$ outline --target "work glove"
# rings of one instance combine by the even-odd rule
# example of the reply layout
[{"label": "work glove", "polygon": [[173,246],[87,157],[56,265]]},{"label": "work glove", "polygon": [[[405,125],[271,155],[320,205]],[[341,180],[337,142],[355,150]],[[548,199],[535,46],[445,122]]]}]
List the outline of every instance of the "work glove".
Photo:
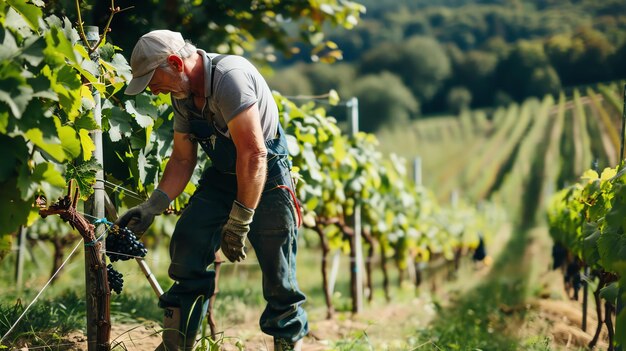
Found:
[{"label": "work glove", "polygon": [[166,193],[159,189],[156,189],[152,194],[148,200],[130,209],[121,216],[120,218],[114,223],[120,227],[126,227],[134,233],[135,233],[138,238],[144,233],[153,222],[155,215],[163,213],[168,208],[171,201]]},{"label": "work glove", "polygon": [[222,230],[221,245],[221,249],[224,255],[232,262],[245,260],[246,256],[245,251],[245,241],[250,228],[249,226],[252,221],[254,214],[254,210],[246,207],[235,199],[228,220]]}]

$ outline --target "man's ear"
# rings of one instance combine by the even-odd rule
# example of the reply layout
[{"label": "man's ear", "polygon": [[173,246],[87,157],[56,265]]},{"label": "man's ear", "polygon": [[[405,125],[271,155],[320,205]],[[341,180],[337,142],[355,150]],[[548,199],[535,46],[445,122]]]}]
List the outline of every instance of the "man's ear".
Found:
[{"label": "man's ear", "polygon": [[170,54],[167,59],[168,63],[174,67],[178,72],[182,72],[184,68],[184,64],[182,58],[179,56],[174,54]]}]

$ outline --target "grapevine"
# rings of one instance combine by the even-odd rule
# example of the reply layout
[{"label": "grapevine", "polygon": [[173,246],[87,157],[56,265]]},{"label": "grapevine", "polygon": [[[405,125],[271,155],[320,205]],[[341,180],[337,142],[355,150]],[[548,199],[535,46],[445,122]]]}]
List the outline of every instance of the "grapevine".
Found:
[{"label": "grapevine", "polygon": [[[602,317],[599,310],[598,320],[604,320],[609,331],[609,345],[613,343],[612,336],[615,335],[618,343],[626,342],[624,333],[613,334],[612,314],[617,300],[624,300],[623,288],[626,284],[626,224],[623,220],[626,216],[626,167],[622,166],[614,168],[607,168],[600,174],[592,170],[586,171],[581,178],[580,182],[555,194],[552,199],[547,212],[551,235],[556,243],[565,247],[574,257],[566,269],[566,281],[573,285],[575,299],[580,282],[580,270],[584,267],[589,267],[599,282],[594,296],[604,298],[606,306],[605,310],[606,316]],[[616,330],[623,330],[626,320],[626,312],[622,311],[617,317]],[[590,342],[589,347],[593,347],[597,341],[597,337]],[[599,335],[600,324],[595,336]]]}]

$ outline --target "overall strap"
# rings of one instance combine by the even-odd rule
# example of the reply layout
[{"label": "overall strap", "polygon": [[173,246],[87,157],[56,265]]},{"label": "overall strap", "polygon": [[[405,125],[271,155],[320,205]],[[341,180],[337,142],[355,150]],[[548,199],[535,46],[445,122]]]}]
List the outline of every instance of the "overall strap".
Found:
[{"label": "overall strap", "polygon": [[210,92],[210,96],[213,96],[213,91],[215,71],[216,67],[219,62],[220,61],[228,55],[218,55],[212,58],[211,59],[211,77]]}]

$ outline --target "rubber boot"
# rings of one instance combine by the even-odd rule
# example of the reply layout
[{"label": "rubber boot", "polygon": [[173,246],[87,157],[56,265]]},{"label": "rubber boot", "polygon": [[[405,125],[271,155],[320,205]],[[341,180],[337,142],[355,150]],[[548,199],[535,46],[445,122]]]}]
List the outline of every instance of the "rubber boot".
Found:
[{"label": "rubber boot", "polygon": [[176,307],[168,307],[164,309],[163,331],[162,336],[162,343],[154,351],[183,351],[192,350],[195,340],[195,335],[187,335],[187,337],[179,330],[181,325],[180,308]]},{"label": "rubber boot", "polygon": [[295,342],[290,341],[285,339],[275,337],[274,340],[274,351],[301,351],[303,342],[303,340],[301,339]]}]

